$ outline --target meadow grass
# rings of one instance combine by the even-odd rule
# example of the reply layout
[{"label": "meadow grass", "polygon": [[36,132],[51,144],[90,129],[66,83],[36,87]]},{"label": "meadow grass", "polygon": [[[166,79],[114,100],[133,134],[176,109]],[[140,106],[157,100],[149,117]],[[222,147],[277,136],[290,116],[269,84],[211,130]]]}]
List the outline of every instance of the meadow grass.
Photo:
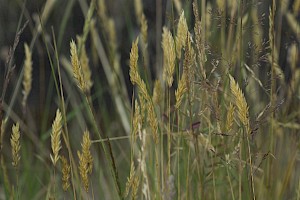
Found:
[{"label": "meadow grass", "polygon": [[[17,2],[21,9],[14,41],[5,56],[2,69],[0,108],[0,199],[180,199],[300,199],[299,141],[300,113],[299,21],[300,1],[246,1],[242,0],[210,1],[157,0],[154,6],[155,14],[148,13],[150,1],[134,0],[123,5],[121,1],[109,2],[104,0],[80,1],[67,1],[59,27],[52,27],[51,16],[58,8],[58,1],[45,1],[44,7],[36,19],[32,19],[26,3]],[[81,31],[66,39],[67,30],[74,28],[69,24],[72,9],[77,6],[82,14]],[[20,67],[16,65],[16,48],[22,44],[25,57]],[[35,57],[41,48],[44,54],[37,57],[45,59],[49,69],[45,70]],[[31,41],[24,42],[21,37],[29,26],[32,34]],[[37,95],[46,101],[36,104],[34,99]],[[43,76],[47,78],[48,83],[42,86]],[[127,33],[120,29],[124,25]]]}]

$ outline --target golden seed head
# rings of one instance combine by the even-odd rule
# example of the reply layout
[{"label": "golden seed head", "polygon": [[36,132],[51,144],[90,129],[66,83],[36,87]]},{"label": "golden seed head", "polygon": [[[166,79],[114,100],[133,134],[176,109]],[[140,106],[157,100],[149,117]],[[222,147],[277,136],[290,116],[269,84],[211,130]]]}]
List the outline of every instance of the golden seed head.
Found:
[{"label": "golden seed head", "polygon": [[12,149],[12,156],[13,160],[12,165],[15,167],[17,167],[19,163],[20,157],[19,152],[21,147],[20,142],[20,136],[19,123],[18,123],[14,125],[13,124],[11,138],[10,140]]},{"label": "golden seed head", "polygon": [[169,87],[171,87],[173,82],[173,75],[175,68],[175,61],[176,57],[174,40],[170,31],[165,27],[163,28],[162,41],[162,45],[164,57],[163,58],[164,66],[164,70],[163,75],[164,79],[167,83]]},{"label": "golden seed head", "polygon": [[187,90],[186,83],[187,82],[186,77],[185,71],[184,71],[178,84],[178,87],[175,92],[176,103],[175,106],[177,110],[180,106],[184,95]]},{"label": "golden seed head", "polygon": [[70,173],[71,169],[70,165],[68,163],[67,159],[63,156],[60,157],[60,158],[62,162],[62,182],[63,190],[66,191],[67,191],[70,185],[70,180],[69,182],[70,177]]},{"label": "golden seed head", "polygon": [[149,102],[148,105],[148,118],[147,118],[150,125],[151,130],[153,137],[155,143],[158,144],[158,122],[156,117],[155,110],[153,104],[154,103]]},{"label": "golden seed head", "polygon": [[135,175],[135,169],[134,164],[132,161],[131,165],[129,177],[127,177],[126,187],[125,190],[124,197],[127,197],[129,193],[129,191],[133,184],[133,182]]},{"label": "golden seed head", "polygon": [[234,106],[230,101],[229,109],[228,107],[227,113],[226,124],[225,131],[228,132],[232,129],[234,118]]},{"label": "golden seed head", "polygon": [[153,99],[153,103],[159,105],[162,99],[162,91],[161,84],[160,80],[156,80],[154,84],[153,92],[153,96],[152,99]]},{"label": "golden seed head", "polygon": [[80,62],[82,69],[83,76],[86,84],[85,86],[87,91],[90,92],[90,90],[93,84],[93,82],[91,78],[91,72],[89,64],[89,59],[87,55],[85,45],[81,37],[77,37],[77,41],[80,47],[81,46],[82,46],[80,56]]},{"label": "golden seed head", "polygon": [[139,128],[139,125],[143,124],[142,123],[142,119],[141,115],[140,108],[138,101],[136,99],[135,104],[135,106],[133,120],[133,129],[132,134],[133,134],[132,136],[134,141],[136,140],[136,136],[138,132]]},{"label": "golden seed head", "polygon": [[185,16],[184,15],[184,11],[182,11],[182,12],[179,19],[177,30],[176,40],[176,44],[177,58],[181,59],[181,51],[184,46],[185,48],[187,33],[188,35],[188,28]]},{"label": "golden seed head", "polygon": [[144,44],[147,44],[148,32],[147,34],[148,28],[147,20],[146,18],[144,14],[145,13],[142,13],[141,20],[141,30],[142,42],[143,40]]},{"label": "golden seed head", "polygon": [[32,54],[27,44],[26,43],[24,44],[25,54],[24,72],[23,80],[22,85],[23,83],[23,92],[22,90],[23,96],[22,105],[25,106],[27,99],[28,96],[31,90],[32,84]]},{"label": "golden seed head", "polygon": [[85,189],[88,193],[89,183],[88,175],[92,173],[93,163],[93,158],[90,151],[91,141],[89,136],[89,132],[87,129],[84,133],[83,138],[81,145],[82,149],[82,153],[78,151],[79,163],[79,169],[82,182]]},{"label": "golden seed head", "polygon": [[138,75],[139,77],[138,73],[138,69],[137,65],[138,59],[138,37],[132,44],[132,46],[130,54],[130,79],[133,85],[134,85],[137,83]]},{"label": "golden seed head", "polygon": [[77,86],[84,92],[88,92],[87,89],[85,79],[84,79],[82,67],[80,63],[78,54],[77,53],[77,48],[75,43],[73,40],[70,43],[71,62],[72,63],[73,75],[75,79],[77,82]]},{"label": "golden seed head", "polygon": [[238,115],[239,118],[248,131],[249,127],[249,113],[248,109],[249,109],[245,98],[244,95],[239,86],[238,83],[236,83],[233,77],[229,74],[230,82],[230,86],[231,92],[233,95],[237,109]]},{"label": "golden seed head", "polygon": [[61,113],[58,108],[56,112],[56,116],[53,122],[52,127],[51,139],[51,143],[52,153],[54,154],[50,154],[50,157],[54,167],[59,159],[59,152],[61,148],[61,142],[60,138],[62,130],[62,117]]}]

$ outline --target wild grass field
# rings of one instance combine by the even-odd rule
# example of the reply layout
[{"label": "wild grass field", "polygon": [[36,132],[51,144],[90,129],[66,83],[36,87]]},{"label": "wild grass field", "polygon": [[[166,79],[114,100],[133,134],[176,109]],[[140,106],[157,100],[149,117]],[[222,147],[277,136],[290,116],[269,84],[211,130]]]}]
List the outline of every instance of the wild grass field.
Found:
[{"label": "wild grass field", "polygon": [[133,0],[74,0],[62,1],[0,0],[0,199],[143,199],[147,200],[158,199],[166,200],[177,199],[223,199],[300,200],[300,56],[299,52],[300,36],[300,0],[294,0]]}]

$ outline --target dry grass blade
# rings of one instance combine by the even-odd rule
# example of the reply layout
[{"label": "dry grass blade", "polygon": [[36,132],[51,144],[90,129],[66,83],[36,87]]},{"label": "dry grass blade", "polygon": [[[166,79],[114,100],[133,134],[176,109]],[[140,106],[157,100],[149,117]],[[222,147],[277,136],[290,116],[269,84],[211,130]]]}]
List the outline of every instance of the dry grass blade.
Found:
[{"label": "dry grass blade", "polygon": [[61,113],[58,108],[58,110],[56,112],[56,116],[54,121],[52,125],[51,141],[51,145],[52,151],[53,154],[50,154],[50,157],[52,162],[55,167],[56,165],[56,164],[59,159],[59,152],[61,148],[61,140],[60,138],[62,130],[62,117]]}]

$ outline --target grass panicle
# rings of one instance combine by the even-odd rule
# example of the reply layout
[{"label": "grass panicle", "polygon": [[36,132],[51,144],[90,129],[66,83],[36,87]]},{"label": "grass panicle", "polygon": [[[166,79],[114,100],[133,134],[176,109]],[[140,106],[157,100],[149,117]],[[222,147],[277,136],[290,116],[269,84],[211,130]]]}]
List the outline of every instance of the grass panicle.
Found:
[{"label": "grass panicle", "polygon": [[237,110],[238,116],[240,120],[247,129],[249,129],[250,122],[249,121],[249,108],[248,106],[244,95],[238,84],[233,77],[229,74],[230,82],[230,86],[231,92],[233,95],[233,96]]},{"label": "grass panicle", "polygon": [[85,191],[88,192],[89,188],[89,176],[92,172],[93,166],[93,158],[90,151],[91,144],[92,144],[89,136],[89,132],[87,129],[84,133],[81,145],[82,149],[82,151],[80,152],[78,151],[79,162],[79,166],[78,166],[81,178]]},{"label": "grass panicle", "polygon": [[51,140],[51,144],[52,154],[50,154],[50,157],[52,162],[55,167],[56,165],[56,164],[60,157],[59,154],[59,152],[61,148],[61,142],[62,124],[62,117],[61,113],[59,109],[57,109],[56,114],[56,116],[53,122],[52,127]]},{"label": "grass panicle", "polygon": [[165,26],[163,29],[162,39],[163,57],[163,63],[164,61],[163,68],[164,70],[163,75],[164,79],[167,83],[168,87],[171,87],[173,82],[173,76],[175,68],[175,64],[176,56],[174,40],[172,35],[170,31]]},{"label": "grass panicle", "polygon": [[22,85],[23,83],[23,89],[22,94],[23,92],[23,98],[22,103],[23,107],[24,107],[27,101],[28,96],[31,90],[32,84],[32,54],[28,45],[25,42],[24,46],[25,52],[24,73]]},{"label": "grass panicle", "polygon": [[83,74],[83,70],[81,65],[77,51],[77,47],[74,41],[72,40],[70,43],[71,60],[73,72],[73,75],[76,81],[77,86],[78,86],[83,93],[88,92],[88,88],[86,86],[86,82],[85,78]]},{"label": "grass panicle", "polygon": [[162,102],[163,97],[162,93],[162,89],[160,80],[156,80],[154,84],[153,91],[153,97],[152,95],[153,103],[156,105],[160,105],[161,100]]},{"label": "grass panicle", "polygon": [[12,154],[13,161],[12,163],[13,167],[17,168],[21,157],[20,154],[21,145],[20,144],[20,128],[19,123],[16,123],[12,128],[12,132],[10,142],[11,142]]},{"label": "grass panicle", "polygon": [[184,49],[186,42],[186,37],[188,34],[188,28],[186,20],[184,13],[184,11],[183,10],[180,16],[177,28],[176,42],[176,46],[177,58],[181,59],[181,53],[183,47]]},{"label": "grass panicle", "polygon": [[176,103],[175,106],[178,110],[182,102],[183,98],[184,95],[187,90],[186,83],[187,82],[186,77],[185,70],[182,75],[180,81],[179,79],[178,87],[175,92]]},{"label": "grass panicle", "polygon": [[70,186],[70,175],[71,169],[70,165],[69,165],[67,160],[64,156],[60,156],[60,157],[62,164],[62,187],[64,191],[67,191]]},{"label": "grass panicle", "polygon": [[225,130],[227,132],[228,132],[232,129],[234,120],[234,113],[235,109],[233,104],[230,101],[229,107],[227,111],[226,121]]}]

